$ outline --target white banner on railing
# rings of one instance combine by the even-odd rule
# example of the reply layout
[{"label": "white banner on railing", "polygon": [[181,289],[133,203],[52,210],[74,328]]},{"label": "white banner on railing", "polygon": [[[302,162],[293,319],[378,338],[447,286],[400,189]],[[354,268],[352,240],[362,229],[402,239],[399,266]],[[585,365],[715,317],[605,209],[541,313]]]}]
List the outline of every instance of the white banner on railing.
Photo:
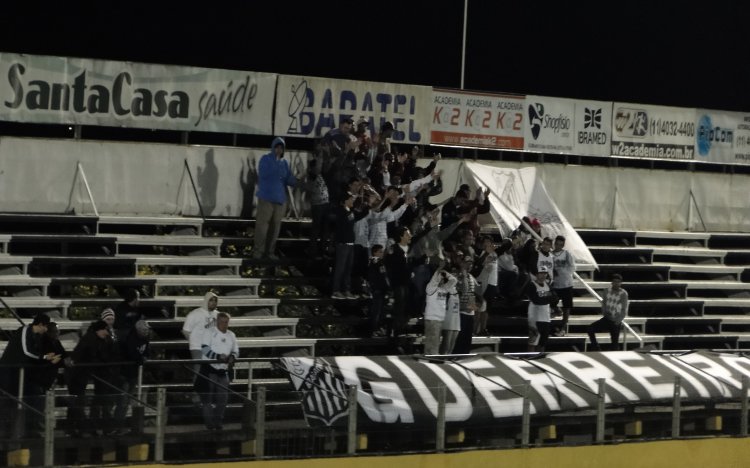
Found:
[{"label": "white banner on railing", "polygon": [[666,107],[627,103],[615,103],[613,110],[613,120],[612,155],[649,158],[690,160],[694,159],[696,130],[696,110],[692,108],[682,108]]},{"label": "white banner on railing", "polygon": [[506,418],[519,418],[523,412],[525,394],[529,400],[530,414],[541,416],[596,408],[599,379],[606,379],[603,398],[606,404],[616,406],[630,405],[647,406],[671,404],[674,399],[675,382],[679,377],[681,384],[679,398],[683,404],[703,404],[707,401],[735,400],[742,398],[742,381],[750,376],[750,362],[746,356],[705,351],[676,355],[658,355],[629,351],[600,353],[547,353],[530,359],[498,354],[485,354],[444,359],[433,357],[422,359],[415,355],[402,356],[285,357],[280,360],[300,398],[308,423],[322,426],[345,424],[348,411],[346,390],[352,385],[357,387],[357,404],[365,416],[357,422],[363,425],[384,424],[434,427],[439,414],[439,387],[447,391],[444,419],[463,426],[485,428]]},{"label": "white banner on railing", "polygon": [[566,238],[566,249],[570,251],[579,263],[597,265],[596,261],[586,245],[549,195],[542,180],[538,177],[536,168],[532,167],[519,169],[501,168],[467,161],[466,168],[469,172],[469,177],[473,178],[478,186],[490,188],[491,214],[505,236],[520,224],[520,217],[527,216],[537,218],[542,223],[544,235],[552,238],[560,234]]},{"label": "white banner on railing", "polygon": [[276,134],[284,136],[316,138],[322,137],[330,130],[337,127],[343,118],[350,117],[356,121],[362,117],[369,120],[371,132],[376,133],[385,121],[391,121],[396,128],[391,141],[413,144],[429,144],[432,88],[426,86],[330,79],[314,77],[279,75],[274,126]]},{"label": "white banner on railing", "polygon": [[433,89],[433,104],[431,139],[432,144],[500,149],[523,149],[524,145],[523,121],[524,117],[524,96],[481,93],[465,91],[441,89]]},{"label": "white banner on railing", "polygon": [[750,115],[742,113],[699,109],[696,114],[696,148],[697,159],[707,162],[722,163],[731,163],[750,164]]},{"label": "white banner on railing", "polygon": [[136,127],[158,129],[257,134],[271,134],[272,124],[271,115],[277,74],[190,67],[172,66],[61,57],[0,53],[0,119],[24,122]]}]

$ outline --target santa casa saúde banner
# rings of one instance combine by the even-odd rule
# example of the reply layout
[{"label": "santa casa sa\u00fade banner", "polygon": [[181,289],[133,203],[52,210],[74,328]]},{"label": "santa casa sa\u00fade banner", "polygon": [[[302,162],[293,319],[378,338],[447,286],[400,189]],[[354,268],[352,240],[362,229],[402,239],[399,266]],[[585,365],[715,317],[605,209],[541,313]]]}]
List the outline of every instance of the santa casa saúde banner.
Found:
[{"label": "santa casa sa\u00fade banner", "polygon": [[432,89],[432,118],[431,143],[439,145],[462,146],[497,149],[509,149],[522,150],[524,146],[524,136],[523,131],[524,113],[523,109],[524,97],[517,95],[494,94],[444,89]]},{"label": "santa casa sa\u00fade banner", "polygon": [[362,118],[369,121],[370,130],[374,135],[386,121],[392,122],[395,128],[391,141],[412,144],[429,144],[430,134],[430,101],[432,94],[432,87],[401,84],[344,80],[314,77],[279,75],[274,126],[275,133],[282,136],[314,138],[322,137],[330,130],[337,127],[344,118],[352,118],[355,122]]},{"label": "santa casa sa\u00fade banner", "polygon": [[425,358],[417,356],[391,356],[295,357],[281,358],[281,365],[288,371],[291,382],[301,395],[303,409],[310,424],[345,424],[347,411],[347,387],[356,385],[359,410],[367,417],[363,424],[412,424],[435,427],[438,411],[438,387],[446,387],[446,421],[482,425],[505,418],[521,416],[523,398],[528,381],[531,414],[540,415],[595,408],[598,400],[599,379],[605,379],[604,393],[606,405],[639,405],[672,404],[676,378],[680,377],[680,394],[682,403],[740,399],[743,377],[750,377],[750,359],[742,355],[704,351],[691,353],[657,354],[623,351],[600,353],[550,353],[532,360],[508,355],[486,354],[453,359]]},{"label": "santa casa sa\u00fade banner", "polygon": [[271,134],[272,126],[271,116],[277,74],[97,60],[77,58],[0,53],[0,120],[24,122],[136,127],[158,129],[257,134]]}]

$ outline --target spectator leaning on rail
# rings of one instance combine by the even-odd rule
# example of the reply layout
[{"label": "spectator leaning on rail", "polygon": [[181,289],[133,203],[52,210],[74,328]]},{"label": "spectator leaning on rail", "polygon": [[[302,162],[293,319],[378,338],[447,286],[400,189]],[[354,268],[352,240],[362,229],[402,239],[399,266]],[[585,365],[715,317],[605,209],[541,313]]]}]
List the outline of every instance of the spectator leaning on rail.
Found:
[{"label": "spectator leaning on rail", "polygon": [[209,430],[221,430],[225,410],[228,399],[228,389],[230,381],[229,372],[235,360],[240,355],[235,334],[228,329],[230,315],[221,311],[217,316],[215,327],[203,335],[202,344],[203,359],[220,362],[204,363],[201,367],[201,375],[199,388],[203,407],[204,422]]},{"label": "spectator leaning on rail", "polygon": [[627,317],[629,304],[628,293],[621,287],[622,283],[622,276],[618,274],[612,274],[611,287],[605,291],[602,300],[602,318],[588,326],[588,332],[592,350],[599,352],[600,348],[596,339],[596,333],[604,331],[609,332],[611,337],[611,349],[616,350],[618,347],[619,336],[623,320]]},{"label": "spectator leaning on rail", "polygon": [[284,159],[285,143],[282,138],[278,137],[273,140],[271,147],[271,152],[263,156],[259,161],[257,203],[253,258],[259,259],[267,255],[272,259],[277,259],[275,252],[276,242],[279,234],[282,218],[285,214],[287,198],[286,191],[287,186],[295,186],[297,182],[291,171],[288,162]]},{"label": "spectator leaning on rail", "polygon": [[[40,365],[58,364],[62,356],[53,352],[45,352],[43,339],[51,322],[49,316],[40,313],[34,319],[31,325],[24,325],[10,333],[10,338],[0,360],[0,365],[9,367],[0,367],[0,385],[4,391],[12,395],[18,395],[19,387],[19,368],[23,367],[28,374],[24,382],[23,398],[32,406],[39,411],[43,411],[45,389],[33,376]],[[36,414],[31,414],[32,418],[31,430],[39,429],[39,419]]]}]

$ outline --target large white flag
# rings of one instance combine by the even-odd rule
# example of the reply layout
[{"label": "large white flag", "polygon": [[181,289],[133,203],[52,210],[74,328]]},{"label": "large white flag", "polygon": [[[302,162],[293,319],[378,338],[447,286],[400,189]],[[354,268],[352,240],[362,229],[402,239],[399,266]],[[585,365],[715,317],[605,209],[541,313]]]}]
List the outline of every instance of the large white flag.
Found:
[{"label": "large white flag", "polygon": [[519,225],[522,216],[537,218],[542,224],[544,234],[553,238],[558,235],[563,235],[566,239],[566,248],[575,256],[577,263],[597,265],[593,256],[586,245],[558,208],[549,195],[542,181],[537,175],[536,168],[530,167],[521,169],[503,168],[471,162],[467,162],[465,166],[468,178],[474,181],[478,186],[490,188],[491,214],[505,236]]}]

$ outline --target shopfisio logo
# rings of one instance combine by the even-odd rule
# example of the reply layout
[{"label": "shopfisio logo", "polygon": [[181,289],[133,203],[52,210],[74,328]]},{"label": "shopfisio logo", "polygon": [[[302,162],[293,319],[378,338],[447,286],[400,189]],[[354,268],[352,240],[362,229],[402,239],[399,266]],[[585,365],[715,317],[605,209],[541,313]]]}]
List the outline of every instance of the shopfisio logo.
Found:
[{"label": "shopfisio logo", "polygon": [[571,126],[571,119],[563,113],[556,116],[547,115],[543,104],[539,103],[534,103],[529,105],[528,109],[529,121],[531,128],[532,137],[537,140],[543,128],[550,128],[554,134],[561,133],[565,138],[569,135],[568,131]]}]

